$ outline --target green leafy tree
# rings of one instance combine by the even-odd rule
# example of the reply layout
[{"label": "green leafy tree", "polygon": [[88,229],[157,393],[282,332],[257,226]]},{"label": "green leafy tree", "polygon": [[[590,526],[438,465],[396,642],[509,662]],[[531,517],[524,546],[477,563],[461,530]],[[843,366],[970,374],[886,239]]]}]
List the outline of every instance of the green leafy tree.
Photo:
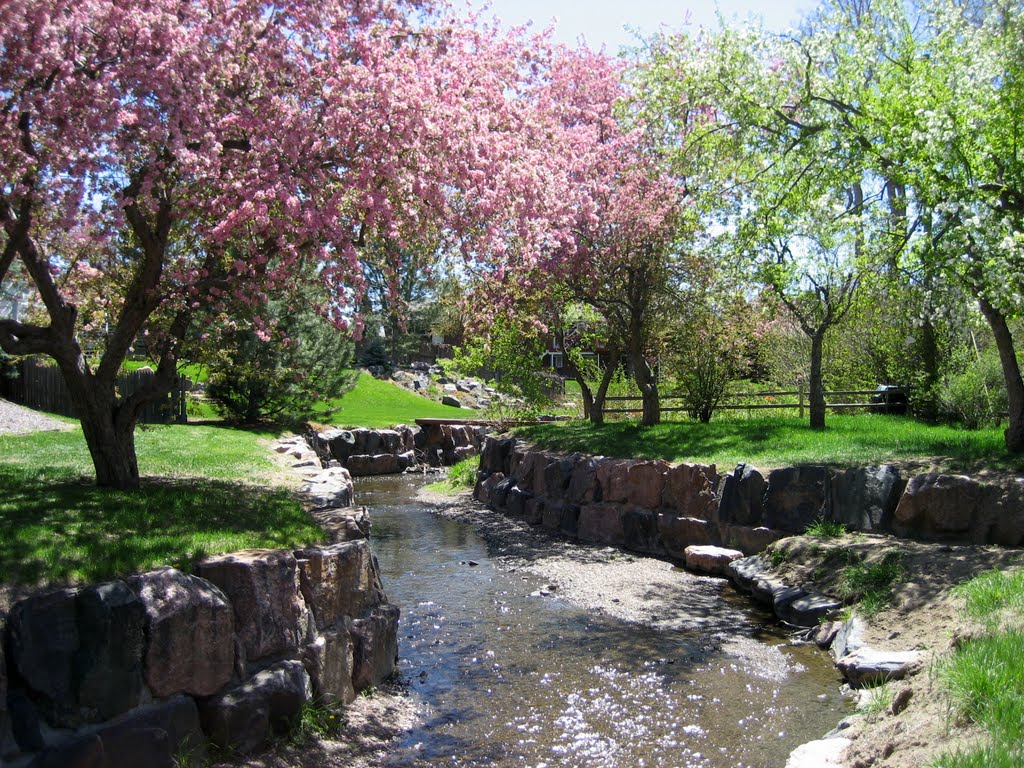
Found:
[{"label": "green leafy tree", "polygon": [[325,403],[339,397],[354,385],[355,376],[350,370],[353,359],[353,344],[346,334],[340,331],[309,302],[308,295],[297,300],[267,302],[260,324],[229,322],[219,337],[219,350],[209,360],[208,394],[222,413],[233,420],[245,424],[266,422],[295,423],[310,419],[315,414],[320,420],[330,415]]}]

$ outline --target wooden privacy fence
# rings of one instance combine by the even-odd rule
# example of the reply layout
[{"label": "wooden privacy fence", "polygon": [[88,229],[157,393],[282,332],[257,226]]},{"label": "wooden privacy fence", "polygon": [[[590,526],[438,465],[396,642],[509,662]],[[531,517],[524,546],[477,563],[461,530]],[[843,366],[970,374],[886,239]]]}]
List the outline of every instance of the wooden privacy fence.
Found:
[{"label": "wooden privacy fence", "polygon": [[[800,418],[804,417],[806,409],[809,409],[809,396],[807,390],[799,389],[791,391],[776,391],[741,393],[726,393],[714,410],[743,410],[798,409]],[[907,403],[887,401],[882,403],[860,402],[848,402],[853,397],[867,397],[879,394],[878,390],[838,390],[824,392],[827,409],[839,410],[857,408],[869,408],[881,411],[903,409],[907,408]],[[667,402],[684,400],[686,396],[678,394],[669,394],[660,396],[662,413],[673,412],[684,412],[690,410],[685,406],[666,406]],[[630,414],[643,412],[642,408],[629,407],[611,408],[605,406],[603,413],[608,414]],[[638,395],[607,397],[605,402],[641,402],[642,398]],[[844,402],[829,402],[830,398],[843,398]],[[747,403],[729,403],[739,399],[749,399]],[[780,398],[795,399],[783,402]]]},{"label": "wooden privacy fence", "polygon": [[[16,366],[17,377],[0,377],[0,393],[8,400],[31,408],[75,418],[79,416],[59,368],[27,357]],[[139,413],[138,423],[183,423],[187,422],[186,409],[186,394],[189,386],[186,377],[180,376],[177,384],[168,395],[159,400],[147,404]],[[155,375],[153,371],[144,369],[124,374],[118,377],[117,388],[122,397],[128,396],[151,381]]]}]

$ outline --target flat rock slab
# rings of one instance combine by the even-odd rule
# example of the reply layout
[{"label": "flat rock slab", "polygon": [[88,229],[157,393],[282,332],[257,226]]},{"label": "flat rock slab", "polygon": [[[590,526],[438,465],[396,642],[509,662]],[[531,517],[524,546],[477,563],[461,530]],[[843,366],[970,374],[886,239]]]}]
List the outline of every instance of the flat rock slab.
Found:
[{"label": "flat rock slab", "polygon": [[697,572],[720,576],[727,576],[727,569],[730,563],[743,557],[743,553],[738,550],[708,545],[703,546],[692,545],[685,548],[684,553],[686,567]]},{"label": "flat rock slab", "polygon": [[843,768],[845,764],[841,757],[851,743],[851,739],[843,737],[830,738],[812,741],[798,747],[791,753],[784,768]]},{"label": "flat rock slab", "polygon": [[790,600],[780,601],[780,596],[776,596],[774,608],[776,615],[783,621],[791,625],[801,627],[817,627],[821,619],[841,607],[841,603],[834,599],[818,593],[806,592]]},{"label": "flat rock slab", "polygon": [[877,650],[864,647],[842,656],[835,664],[850,684],[855,687],[888,681],[901,679],[918,667],[923,659],[923,654],[918,651],[893,651]]},{"label": "flat rock slab", "polygon": [[752,591],[755,579],[770,571],[770,567],[766,559],[757,555],[734,560],[727,565],[727,574],[737,589],[748,593]]}]

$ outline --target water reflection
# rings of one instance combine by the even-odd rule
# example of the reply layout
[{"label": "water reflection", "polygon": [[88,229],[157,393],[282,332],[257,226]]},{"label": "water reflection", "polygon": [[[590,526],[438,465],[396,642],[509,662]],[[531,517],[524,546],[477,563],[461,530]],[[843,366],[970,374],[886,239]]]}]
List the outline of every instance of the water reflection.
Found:
[{"label": "water reflection", "polygon": [[530,596],[545,583],[535,575],[503,569],[471,526],[441,517],[410,501],[417,479],[389,477],[358,481],[359,503],[371,507],[374,544],[390,599],[403,608],[400,636],[401,672],[426,710],[425,722],[404,740],[391,763],[399,766],[660,766],[706,768],[781,766],[794,746],[827,732],[847,711],[832,665],[815,649],[790,647],[742,602],[703,579],[703,592],[692,596],[702,612],[717,604],[720,618],[704,629],[654,630],[578,609],[559,598]]}]

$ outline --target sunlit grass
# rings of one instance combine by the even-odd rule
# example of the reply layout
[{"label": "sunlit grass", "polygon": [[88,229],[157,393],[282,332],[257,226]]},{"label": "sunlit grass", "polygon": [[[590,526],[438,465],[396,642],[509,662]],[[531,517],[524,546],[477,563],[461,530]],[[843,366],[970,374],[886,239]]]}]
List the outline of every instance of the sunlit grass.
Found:
[{"label": "sunlit grass", "polygon": [[29,585],[96,581],[167,564],[185,567],[207,555],[251,547],[290,547],[324,539],[322,534],[289,489],[275,484],[277,470],[260,438],[268,435],[221,428],[178,425],[139,430],[136,439],[143,485],[139,491],[117,491],[95,488],[92,464],[80,431],[0,436],[0,561],[0,583]]},{"label": "sunlit grass", "polygon": [[1021,627],[1024,610],[1021,588],[1024,583],[1024,571],[989,571],[956,588],[956,593],[965,598],[965,611],[969,616],[985,621],[986,634],[967,640],[937,665],[936,674],[942,688],[949,695],[956,714],[981,726],[988,734],[988,741],[969,749],[946,754],[932,763],[933,768],[998,768],[1024,765],[1024,663],[1024,631]]},{"label": "sunlit grass", "polygon": [[1007,456],[1000,428],[972,431],[949,426],[925,424],[908,417],[867,414],[859,415],[829,415],[825,431],[811,430],[805,421],[791,415],[714,421],[708,424],[693,422],[669,422],[647,428],[634,421],[611,422],[599,427],[582,421],[519,428],[517,433],[541,448],[570,452],[576,451],[618,457],[660,458],[675,462],[713,463],[724,468],[743,462],[766,468],[803,464],[858,466],[910,459],[941,457],[949,468],[969,468],[983,466],[1024,469],[1024,458]]},{"label": "sunlit grass", "polygon": [[341,398],[330,402],[329,407],[334,413],[329,420],[332,425],[354,427],[388,427],[400,424],[413,424],[417,418],[471,419],[476,415],[474,411],[452,407],[416,394],[388,381],[379,380],[364,372],[359,375],[356,386]]}]

